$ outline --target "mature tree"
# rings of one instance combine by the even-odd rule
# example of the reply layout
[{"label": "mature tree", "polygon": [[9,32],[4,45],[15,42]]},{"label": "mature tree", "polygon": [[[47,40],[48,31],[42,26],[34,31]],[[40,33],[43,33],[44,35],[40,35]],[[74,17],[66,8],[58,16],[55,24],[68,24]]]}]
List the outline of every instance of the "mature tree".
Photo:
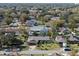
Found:
[{"label": "mature tree", "polygon": [[51,38],[52,38],[53,34],[53,32],[52,31],[48,31],[47,35]]},{"label": "mature tree", "polygon": [[73,20],[77,23],[79,23],[79,14],[73,14],[69,16],[69,20]]},{"label": "mature tree", "polygon": [[28,15],[26,13],[22,13],[20,17],[20,19],[21,23],[25,23],[28,18]]},{"label": "mature tree", "polygon": [[8,34],[4,36],[5,41],[5,45],[10,45],[15,42],[12,41],[15,40],[15,33],[8,33]]},{"label": "mature tree", "polygon": [[23,24],[22,23],[19,27],[20,34],[21,35],[17,36],[17,39],[21,40],[23,42],[27,40],[28,36],[25,25]]},{"label": "mature tree", "polygon": [[54,20],[50,22],[52,23],[52,25],[56,28],[62,26],[64,24],[64,20]]},{"label": "mature tree", "polygon": [[11,15],[12,11],[11,9],[7,9],[7,11],[6,9],[4,15],[5,19],[4,17],[4,21],[8,26],[12,21],[13,19]]},{"label": "mature tree", "polygon": [[41,24],[45,24],[45,20],[43,16],[39,16],[38,19],[40,22],[41,20]]},{"label": "mature tree", "polygon": [[4,38],[3,40],[4,34],[4,33],[0,31],[0,48],[1,46],[0,50],[3,46],[4,44]]},{"label": "mature tree", "polygon": [[2,38],[5,40],[4,45],[10,46],[15,45],[21,45],[23,43],[22,40],[17,39],[15,33],[9,33]]},{"label": "mature tree", "polygon": [[70,15],[68,19],[68,23],[70,28],[71,28],[72,31],[74,31],[74,28],[77,27],[76,24],[79,23],[79,14],[72,14],[74,15]]},{"label": "mature tree", "polygon": [[5,17],[4,22],[8,25],[12,23],[13,18],[10,16],[9,17]]},{"label": "mature tree", "polygon": [[53,32],[53,36],[52,36],[55,40],[55,38],[58,34],[57,29],[62,26],[64,25],[64,20],[53,20],[51,22],[50,21],[51,27],[53,31],[51,32]]}]

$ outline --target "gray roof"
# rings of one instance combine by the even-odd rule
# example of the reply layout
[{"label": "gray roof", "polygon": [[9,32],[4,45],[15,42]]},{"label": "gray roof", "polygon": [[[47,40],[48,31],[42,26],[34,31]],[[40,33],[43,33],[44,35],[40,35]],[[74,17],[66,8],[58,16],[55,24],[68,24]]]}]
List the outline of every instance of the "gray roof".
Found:
[{"label": "gray roof", "polygon": [[61,18],[59,17],[52,17],[51,20],[59,20]]},{"label": "gray roof", "polygon": [[40,40],[50,40],[49,36],[29,36],[27,42],[35,41],[38,42]]},{"label": "gray roof", "polygon": [[48,28],[44,26],[32,26],[34,27],[30,27],[30,31],[41,31],[46,29],[47,31],[48,29]]},{"label": "gray roof", "polygon": [[78,37],[71,35],[69,39],[69,41],[79,41],[79,37]]},{"label": "gray roof", "polygon": [[61,36],[57,36],[55,40],[58,42],[65,42],[65,39]]},{"label": "gray roof", "polygon": [[74,30],[79,31],[79,27]]}]

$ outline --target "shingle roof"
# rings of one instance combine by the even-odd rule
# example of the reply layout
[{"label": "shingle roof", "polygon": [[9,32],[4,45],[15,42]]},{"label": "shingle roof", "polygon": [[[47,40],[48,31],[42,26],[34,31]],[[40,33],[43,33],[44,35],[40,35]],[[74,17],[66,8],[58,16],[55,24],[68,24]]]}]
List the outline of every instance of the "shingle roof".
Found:
[{"label": "shingle roof", "polygon": [[9,27],[11,28],[2,28],[1,31],[6,32],[15,32],[20,30],[17,28],[13,28]]},{"label": "shingle roof", "polygon": [[44,26],[34,26],[29,28],[31,29],[29,30],[33,31],[37,31],[48,30],[48,28]]},{"label": "shingle roof", "polygon": [[35,40],[37,43],[38,41],[39,40],[50,40],[48,36],[29,36],[27,43],[28,42]]},{"label": "shingle roof", "polygon": [[69,39],[69,41],[79,41],[79,37],[73,36],[71,35]]},{"label": "shingle roof", "polygon": [[65,39],[61,36],[57,36],[55,40],[58,42],[65,42]]}]

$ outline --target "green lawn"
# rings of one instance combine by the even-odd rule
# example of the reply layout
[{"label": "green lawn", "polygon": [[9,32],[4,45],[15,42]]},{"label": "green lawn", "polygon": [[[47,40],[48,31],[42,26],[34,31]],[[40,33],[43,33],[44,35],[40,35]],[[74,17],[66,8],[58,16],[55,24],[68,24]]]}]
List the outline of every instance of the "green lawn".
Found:
[{"label": "green lawn", "polygon": [[49,44],[42,44],[38,47],[37,48],[37,49],[44,50],[50,50],[58,48],[60,48],[59,44],[55,43],[51,43]]}]

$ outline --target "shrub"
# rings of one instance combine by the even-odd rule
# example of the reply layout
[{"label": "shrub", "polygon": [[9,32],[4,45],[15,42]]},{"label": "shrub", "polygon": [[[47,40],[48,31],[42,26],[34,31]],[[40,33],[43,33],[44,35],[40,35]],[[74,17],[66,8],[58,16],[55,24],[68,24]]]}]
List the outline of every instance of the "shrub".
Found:
[{"label": "shrub", "polygon": [[52,43],[48,44],[43,44],[38,47],[38,49],[45,50],[50,50],[54,49],[59,48],[59,45],[55,43]]}]

